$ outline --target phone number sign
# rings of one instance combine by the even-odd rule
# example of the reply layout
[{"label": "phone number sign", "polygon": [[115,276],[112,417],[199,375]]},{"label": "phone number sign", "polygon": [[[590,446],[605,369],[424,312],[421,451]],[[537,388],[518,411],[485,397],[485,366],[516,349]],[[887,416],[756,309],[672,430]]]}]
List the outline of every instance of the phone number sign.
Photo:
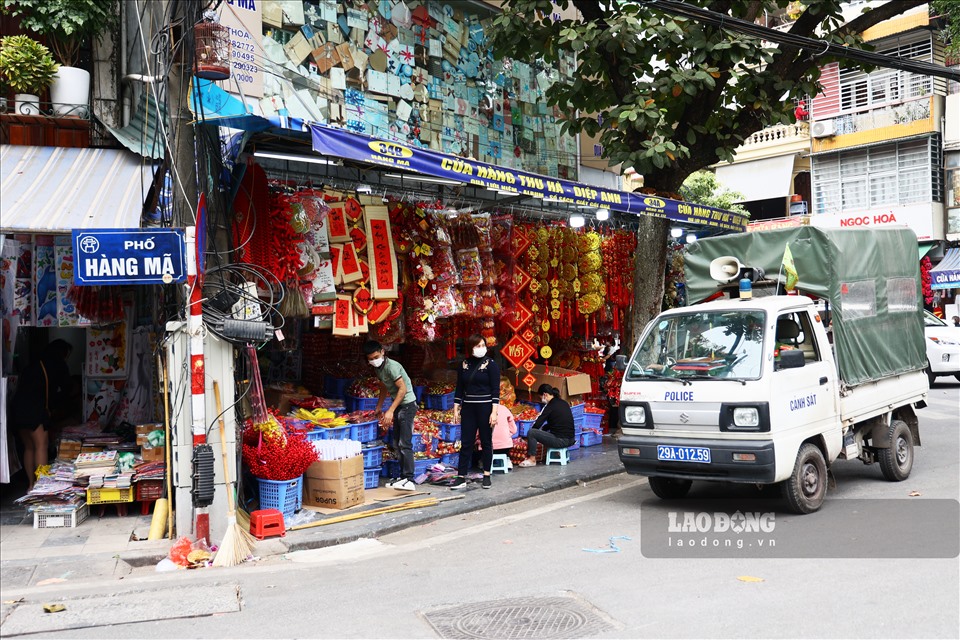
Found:
[{"label": "phone number sign", "polygon": [[187,274],[184,231],[180,229],[102,229],[74,230],[72,234],[74,257],[74,284],[79,285],[167,284],[185,281]]}]

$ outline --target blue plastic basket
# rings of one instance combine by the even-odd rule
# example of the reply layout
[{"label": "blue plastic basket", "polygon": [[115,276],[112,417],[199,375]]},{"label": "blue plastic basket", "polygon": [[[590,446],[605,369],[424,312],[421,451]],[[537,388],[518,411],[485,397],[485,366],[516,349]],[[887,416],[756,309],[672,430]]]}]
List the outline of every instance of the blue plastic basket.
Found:
[{"label": "blue plastic basket", "polygon": [[[348,412],[361,411],[372,411],[376,409],[379,398],[361,398],[347,395],[344,400],[345,406]],[[384,402],[384,407],[389,407],[393,400],[388,398]]]},{"label": "blue plastic basket", "polygon": [[519,400],[520,404],[522,404],[533,407],[538,411],[542,411],[545,406],[544,404],[532,401],[524,400]]},{"label": "blue plastic basket", "polygon": [[588,429],[599,429],[603,420],[604,414],[590,413],[584,413],[583,428]]},{"label": "blue plastic basket", "polygon": [[580,448],[581,444],[580,439],[581,434],[576,434],[574,443],[570,446],[569,445],[568,450],[572,451]]},{"label": "blue plastic basket", "polygon": [[571,411],[574,419],[581,418],[585,415],[585,403],[580,403],[575,405],[571,405]]},{"label": "blue plastic basket", "polygon": [[379,430],[379,422],[375,420],[351,425],[350,439],[364,443],[372,441],[377,439]]},{"label": "blue plastic basket", "polygon": [[379,485],[379,481],[381,473],[381,467],[377,466],[377,467],[364,469],[364,489],[376,489]]},{"label": "blue plastic basket", "polygon": [[460,440],[462,428],[460,424],[438,423],[439,431],[439,439],[445,442],[455,442]]},{"label": "blue plastic basket", "polygon": [[423,402],[423,397],[426,391],[426,386],[414,386],[414,391],[416,398],[417,403],[419,404]]},{"label": "blue plastic basket", "polygon": [[536,420],[518,420],[516,421],[518,429],[517,433],[518,437],[526,437],[535,421]]},{"label": "blue plastic basket", "polygon": [[382,458],[384,445],[373,447],[367,447],[362,449],[363,463],[364,468],[367,469],[374,467],[380,468],[382,464]]},{"label": "blue plastic basket", "polygon": [[426,459],[415,460],[414,465],[414,476],[418,476],[426,472],[429,467],[440,462],[440,458],[432,458]]},{"label": "blue plastic basket", "polygon": [[396,478],[400,476],[400,464],[398,460],[385,460],[381,468],[381,477],[390,478]]},{"label": "blue plastic basket", "polygon": [[346,388],[353,382],[353,378],[339,378],[328,376],[324,379],[324,396],[330,398],[344,399]]},{"label": "blue plastic basket", "polygon": [[350,439],[351,434],[352,424],[341,427],[321,428],[312,430],[306,434],[308,441],[327,440],[339,440]]},{"label": "blue plastic basket", "polygon": [[[412,440],[412,450],[415,452],[423,452],[427,450],[427,445],[419,433],[414,433]],[[432,438],[432,444],[431,449],[436,449],[440,441],[436,438]]]},{"label": "blue plastic basket", "polygon": [[584,431],[580,437],[580,442],[582,446],[587,447],[598,445],[602,442],[602,435],[593,431]]},{"label": "blue plastic basket", "polygon": [[444,411],[452,409],[454,405],[454,393],[452,392],[446,394],[440,395],[426,394],[425,406],[427,409]]},{"label": "blue plastic basket", "polygon": [[293,516],[302,506],[302,496],[301,477],[292,480],[276,481],[264,479],[259,479],[259,509],[278,509],[285,518]]},{"label": "blue plastic basket", "polygon": [[459,453],[449,453],[441,455],[440,461],[444,464],[455,468],[458,467],[459,459]]},{"label": "blue plastic basket", "polygon": [[584,417],[585,416],[581,415],[578,417],[575,416],[573,421],[574,423],[575,428],[579,430],[582,430],[584,423]]}]

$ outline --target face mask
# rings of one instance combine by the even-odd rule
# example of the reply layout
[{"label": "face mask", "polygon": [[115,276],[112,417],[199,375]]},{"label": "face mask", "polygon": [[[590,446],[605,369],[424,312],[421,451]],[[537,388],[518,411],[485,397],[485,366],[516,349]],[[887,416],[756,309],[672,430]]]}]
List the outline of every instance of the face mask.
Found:
[{"label": "face mask", "polygon": [[369,361],[370,365],[376,368],[378,368],[383,365],[384,361],[384,357],[380,357]]},{"label": "face mask", "polygon": [[474,357],[478,358],[482,358],[486,355],[487,351],[486,347],[475,347],[472,352]]}]

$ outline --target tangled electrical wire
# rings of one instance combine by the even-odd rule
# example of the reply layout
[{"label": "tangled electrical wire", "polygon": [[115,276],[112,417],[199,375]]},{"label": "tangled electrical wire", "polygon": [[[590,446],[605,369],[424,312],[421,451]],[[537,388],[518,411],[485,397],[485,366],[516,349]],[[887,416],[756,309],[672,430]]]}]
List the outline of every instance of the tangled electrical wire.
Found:
[{"label": "tangled electrical wire", "polygon": [[[202,315],[205,327],[220,338],[235,344],[262,344],[272,339],[276,331],[283,327],[284,320],[278,309],[284,297],[282,284],[270,270],[253,264],[238,263],[218,266],[208,270],[205,275]],[[279,321],[279,325],[274,324],[275,319]]]}]

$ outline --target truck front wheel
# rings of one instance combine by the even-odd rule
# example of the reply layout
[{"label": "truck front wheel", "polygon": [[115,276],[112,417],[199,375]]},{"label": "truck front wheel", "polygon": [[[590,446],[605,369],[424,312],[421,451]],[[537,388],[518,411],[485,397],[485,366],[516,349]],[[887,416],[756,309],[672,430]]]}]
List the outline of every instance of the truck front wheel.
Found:
[{"label": "truck front wheel", "polygon": [[879,461],[881,470],[886,480],[898,482],[904,480],[910,475],[914,458],[913,438],[910,430],[906,423],[900,420],[893,420],[889,427],[890,435],[889,439],[890,447],[879,450]]},{"label": "truck front wheel", "polygon": [[692,481],[687,480],[659,477],[648,477],[649,483],[652,490],[659,498],[667,500],[676,499],[680,499],[686,496],[692,485]]},{"label": "truck front wheel", "polygon": [[827,470],[825,461],[820,449],[810,443],[805,443],[799,450],[793,471],[790,477],[782,483],[782,493],[789,507],[793,512],[801,514],[813,513],[820,509],[824,500],[827,488]]}]

